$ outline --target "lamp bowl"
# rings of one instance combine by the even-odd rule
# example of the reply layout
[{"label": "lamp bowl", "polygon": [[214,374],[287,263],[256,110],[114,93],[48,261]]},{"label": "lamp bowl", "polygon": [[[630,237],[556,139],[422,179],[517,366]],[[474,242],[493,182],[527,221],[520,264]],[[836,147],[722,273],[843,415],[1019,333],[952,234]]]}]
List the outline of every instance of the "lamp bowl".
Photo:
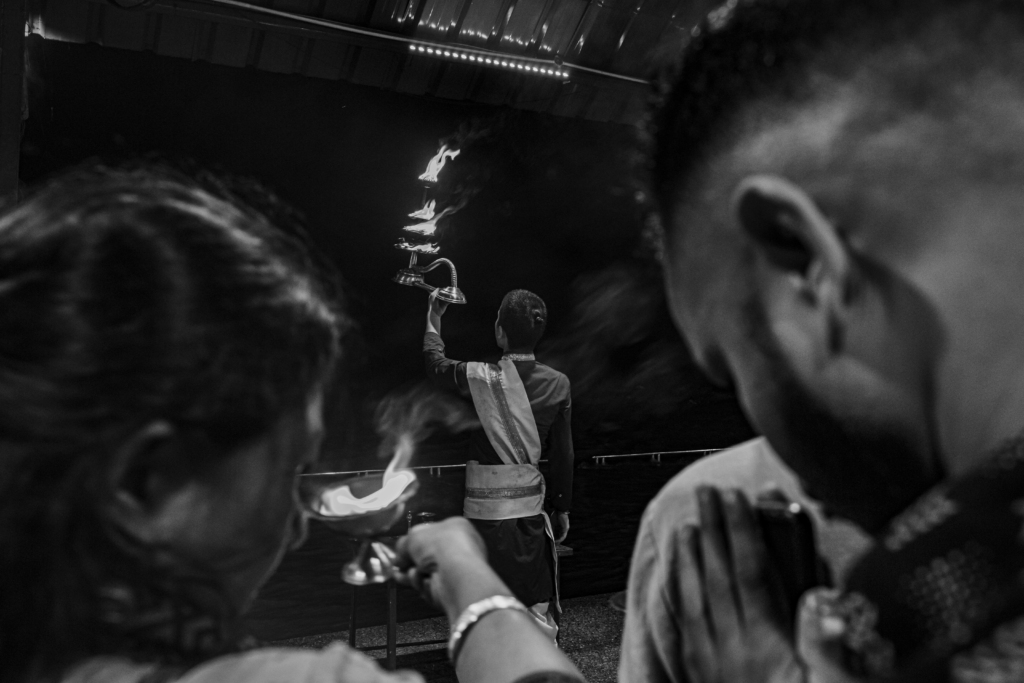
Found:
[{"label": "lamp bowl", "polygon": [[355,538],[369,538],[384,535],[402,519],[408,502],[418,490],[419,482],[414,478],[396,499],[385,507],[360,513],[338,516],[322,513],[325,495],[343,486],[348,486],[355,497],[362,498],[380,489],[383,484],[383,472],[363,476],[347,474],[328,473],[303,475],[299,485],[300,497],[310,517],[323,523],[336,532]]},{"label": "lamp bowl", "polygon": [[425,281],[422,274],[410,268],[404,268],[399,270],[393,278],[393,281],[399,284],[409,286],[417,286]]}]

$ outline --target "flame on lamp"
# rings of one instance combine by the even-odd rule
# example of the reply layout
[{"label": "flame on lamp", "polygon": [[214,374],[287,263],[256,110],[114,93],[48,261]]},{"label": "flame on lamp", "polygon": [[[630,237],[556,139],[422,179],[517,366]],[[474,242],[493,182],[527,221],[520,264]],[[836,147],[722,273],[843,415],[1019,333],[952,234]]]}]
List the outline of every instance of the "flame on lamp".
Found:
[{"label": "flame on lamp", "polygon": [[435,254],[439,252],[439,246],[435,243],[425,243],[419,244],[410,242],[401,237],[396,245],[397,248],[419,254]]},{"label": "flame on lamp", "polygon": [[418,218],[430,221],[429,220],[434,218],[435,212],[436,200],[432,199],[419,210],[410,214],[409,217],[414,218]]},{"label": "flame on lamp", "polygon": [[437,217],[425,222],[403,227],[403,230],[414,233],[426,236],[432,236],[435,232],[437,228]]},{"label": "flame on lamp", "polygon": [[402,434],[398,440],[394,456],[385,470],[382,479],[382,485],[380,489],[362,498],[354,497],[348,484],[323,495],[320,514],[327,516],[348,516],[368,513],[386,508],[396,500],[415,479],[415,475],[406,469],[414,450],[412,434]]},{"label": "flame on lamp", "polygon": [[456,207],[446,207],[437,215],[424,222],[404,227],[404,230],[414,233],[427,236],[432,236],[438,227],[437,223],[442,218],[456,210]]},{"label": "flame on lamp", "polygon": [[446,145],[442,145],[439,151],[430,161],[425,172],[419,176],[420,180],[433,183],[438,181],[438,175],[449,158],[456,158],[459,154],[461,150],[450,150]]}]

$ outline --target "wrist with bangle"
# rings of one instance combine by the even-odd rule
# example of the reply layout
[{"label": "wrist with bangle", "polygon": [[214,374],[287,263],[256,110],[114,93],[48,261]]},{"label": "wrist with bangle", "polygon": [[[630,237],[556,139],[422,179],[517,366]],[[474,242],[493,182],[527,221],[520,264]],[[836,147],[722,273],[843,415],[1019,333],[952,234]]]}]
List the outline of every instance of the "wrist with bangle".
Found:
[{"label": "wrist with bangle", "polygon": [[470,630],[484,617],[494,612],[504,610],[510,610],[519,611],[531,617],[531,614],[526,606],[519,600],[511,596],[499,594],[477,601],[466,607],[453,625],[451,635],[448,642],[448,653],[450,662],[454,667]]}]

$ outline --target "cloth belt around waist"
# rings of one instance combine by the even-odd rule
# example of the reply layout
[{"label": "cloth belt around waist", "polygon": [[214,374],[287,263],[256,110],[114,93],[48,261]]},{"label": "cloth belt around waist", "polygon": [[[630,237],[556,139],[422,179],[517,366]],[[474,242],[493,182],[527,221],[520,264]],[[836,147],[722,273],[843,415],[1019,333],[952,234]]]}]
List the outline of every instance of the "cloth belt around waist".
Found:
[{"label": "cloth belt around waist", "polygon": [[464,502],[464,516],[471,519],[488,520],[516,519],[542,514],[545,495],[545,482],[542,474],[536,466],[529,464],[495,465],[482,465],[475,461],[468,461],[466,473],[466,492]]}]

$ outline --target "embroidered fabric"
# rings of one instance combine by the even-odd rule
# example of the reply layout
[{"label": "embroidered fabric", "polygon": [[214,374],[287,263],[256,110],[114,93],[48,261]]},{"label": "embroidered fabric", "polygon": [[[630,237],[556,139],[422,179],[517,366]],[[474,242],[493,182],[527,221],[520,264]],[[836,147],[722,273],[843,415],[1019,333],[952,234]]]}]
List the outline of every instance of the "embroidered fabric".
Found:
[{"label": "embroidered fabric", "polygon": [[992,636],[967,652],[954,657],[950,670],[950,678],[955,683],[1018,683],[1024,679],[1024,619],[1017,619],[996,629]]},{"label": "embroidered fabric", "polygon": [[495,499],[504,498],[508,499],[525,498],[544,494],[544,485],[538,485],[519,487],[491,488],[466,488],[466,497],[480,499]]},{"label": "embroidered fabric", "polygon": [[508,441],[511,445],[518,464],[530,464],[530,459],[513,419],[502,385],[500,372],[488,364],[485,370],[487,384],[492,394],[494,403],[497,408],[500,418],[500,423]]},{"label": "embroidered fabric", "polygon": [[467,379],[476,411],[488,440],[501,460],[506,464],[535,464],[539,460],[542,448],[532,408],[516,366],[511,361],[503,360],[498,364],[470,362],[466,365]]},{"label": "embroidered fabric", "polygon": [[935,488],[891,522],[877,545],[857,562],[847,578],[845,651],[851,672],[877,677],[896,675],[900,681],[989,681],[1014,680],[1024,659],[1020,622],[1024,619],[1024,584],[1020,581],[1024,567],[1024,439],[1014,439],[999,447],[986,463],[954,481]]},{"label": "embroidered fabric", "polygon": [[503,355],[501,360],[522,361],[535,361],[535,354],[526,354],[510,353]]}]

